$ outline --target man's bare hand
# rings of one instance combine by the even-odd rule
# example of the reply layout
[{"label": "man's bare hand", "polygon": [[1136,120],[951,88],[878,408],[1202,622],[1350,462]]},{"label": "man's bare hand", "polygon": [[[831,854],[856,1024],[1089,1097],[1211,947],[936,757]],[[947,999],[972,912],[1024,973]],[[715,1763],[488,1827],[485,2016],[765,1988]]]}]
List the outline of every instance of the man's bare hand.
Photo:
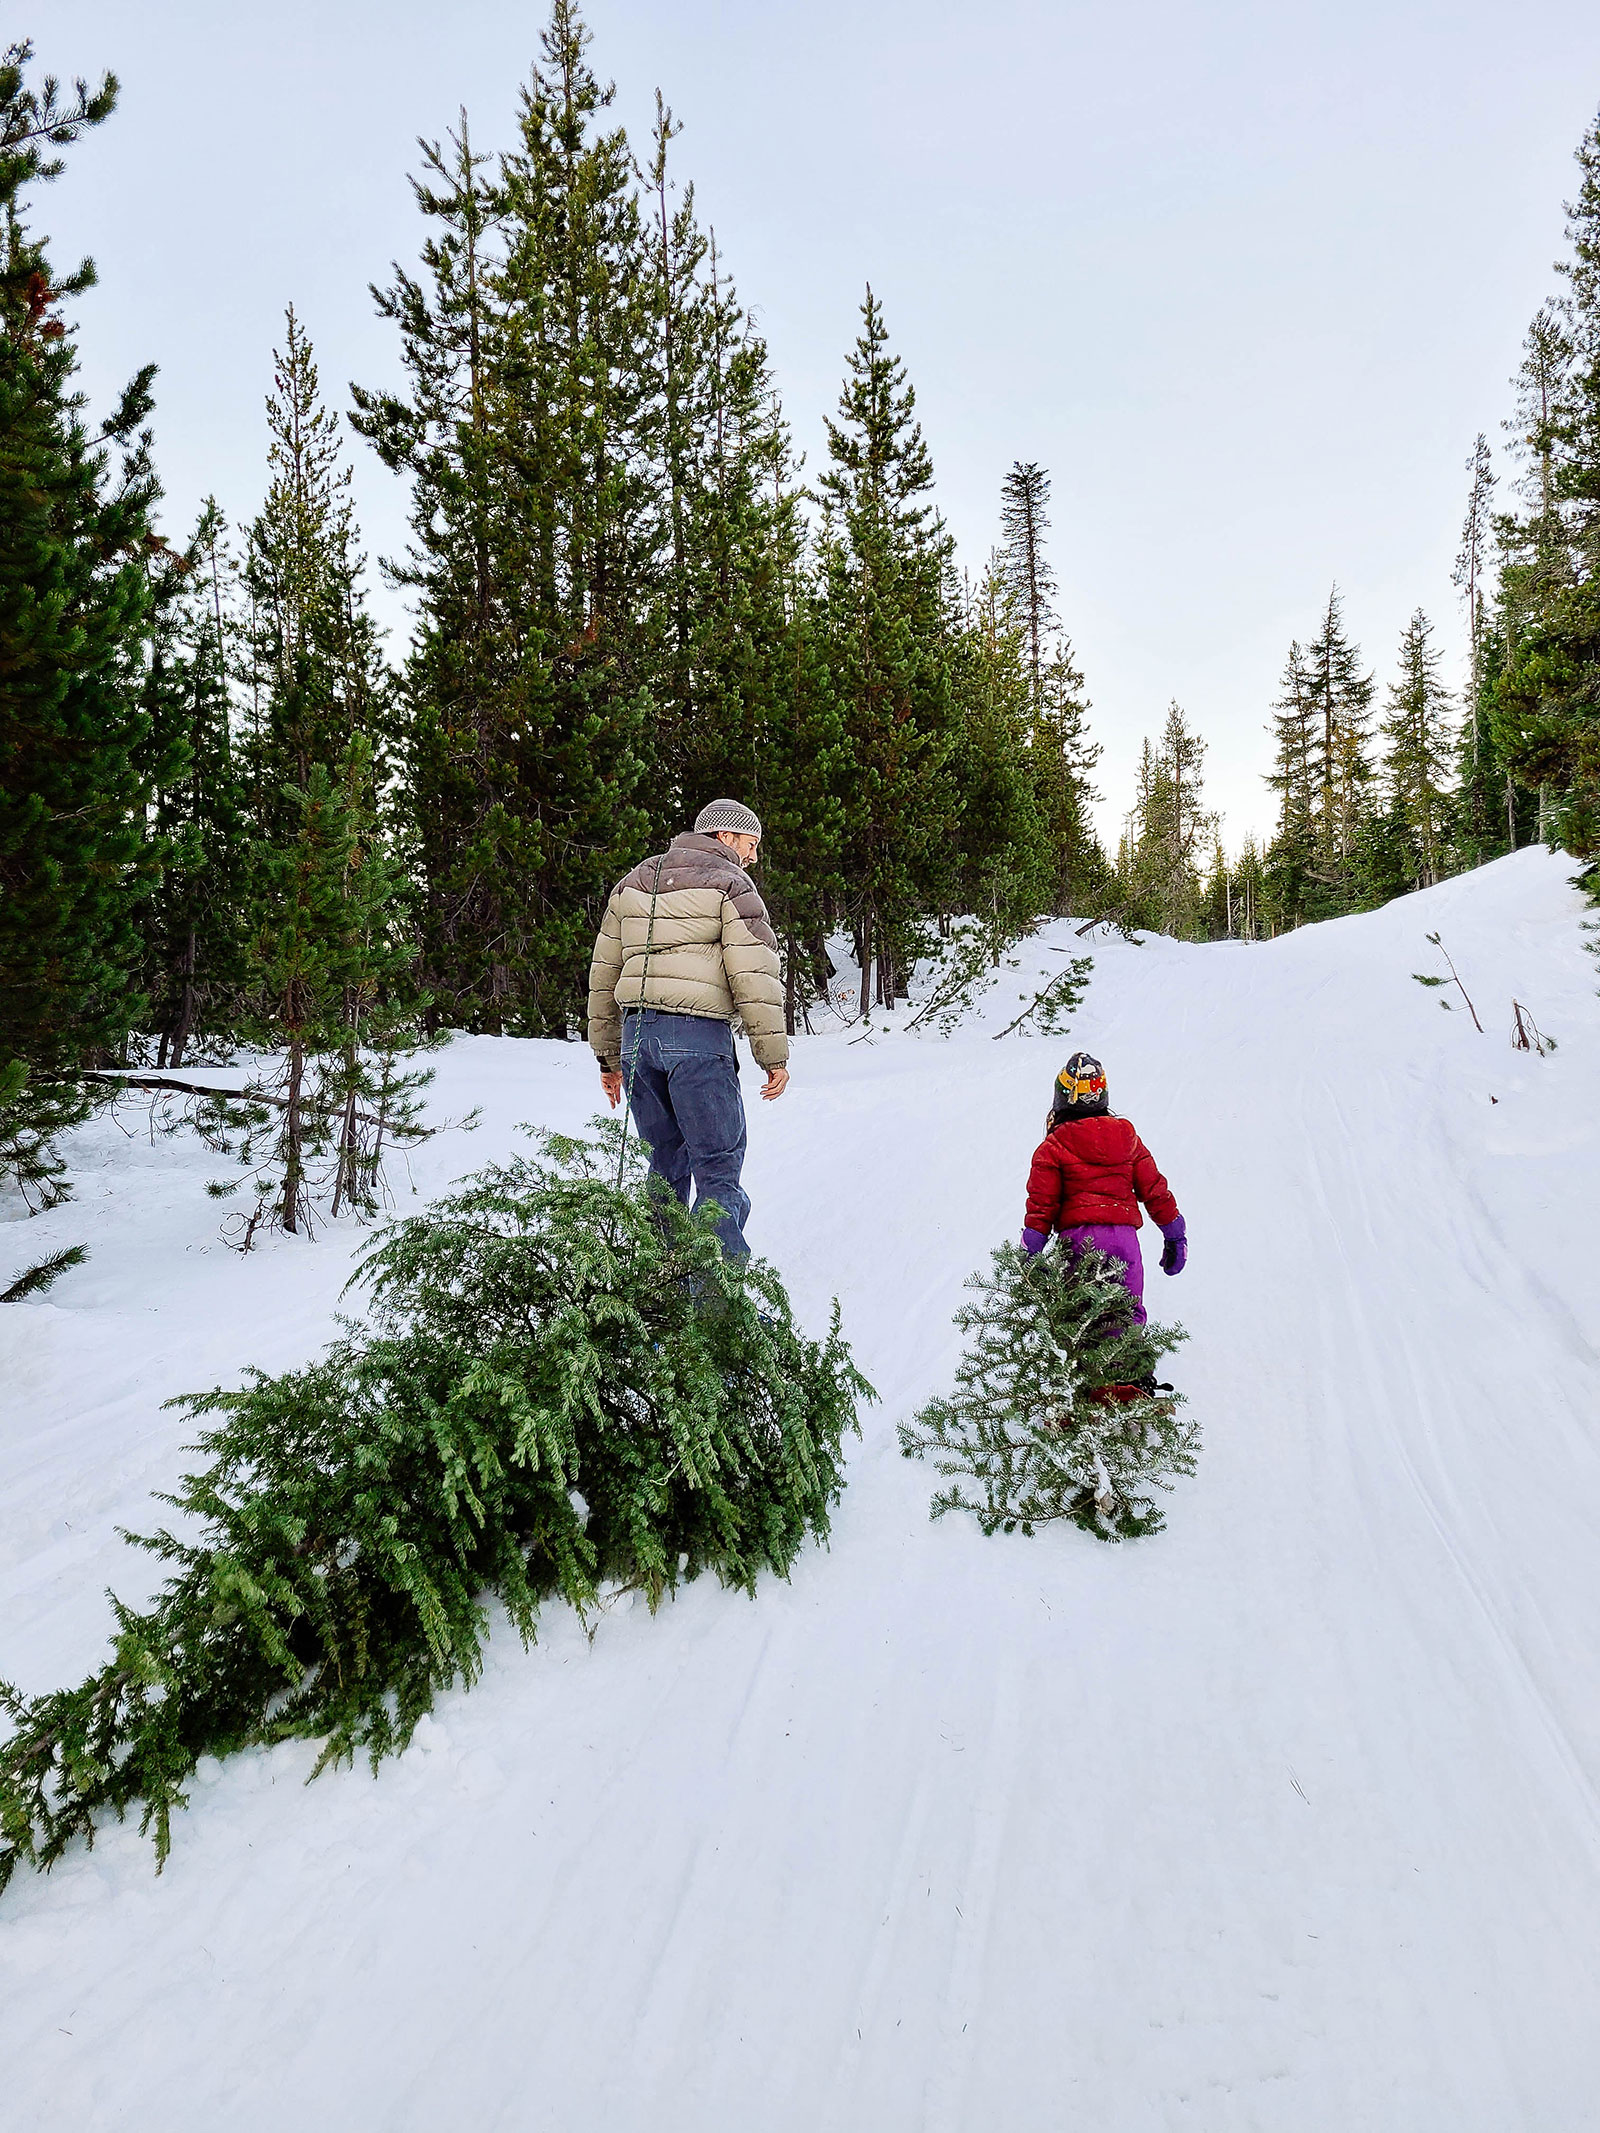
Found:
[{"label": "man's bare hand", "polygon": [[609,1071],[602,1069],[600,1077],[603,1089],[611,1108],[615,1109],[621,1099],[623,1092],[624,1077],[621,1071]]},{"label": "man's bare hand", "polygon": [[766,1080],[760,1092],[762,1100],[774,1100],[783,1094],[789,1082],[789,1071],[783,1067],[775,1067],[768,1070]]}]

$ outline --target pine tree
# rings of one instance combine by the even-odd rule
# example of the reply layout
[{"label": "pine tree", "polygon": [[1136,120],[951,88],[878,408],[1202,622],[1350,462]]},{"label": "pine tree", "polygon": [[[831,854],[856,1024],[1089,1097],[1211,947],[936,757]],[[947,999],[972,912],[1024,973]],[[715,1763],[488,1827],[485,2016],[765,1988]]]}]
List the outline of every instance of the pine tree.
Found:
[{"label": "pine tree", "polygon": [[1042,825],[1050,874],[1043,908],[1060,915],[1097,916],[1104,910],[1113,892],[1112,871],[1094,824],[1092,807],[1102,797],[1090,776],[1102,750],[1088,735],[1089,698],[1068,637],[1061,635],[1045,670],[1043,708],[1030,735],[1030,760],[1035,786],[1035,807]]},{"label": "pine tree", "polygon": [[[1399,679],[1389,686],[1387,712],[1380,727],[1386,746],[1381,770],[1389,806],[1404,838],[1408,859],[1406,887],[1430,886],[1448,870],[1447,842],[1453,799],[1447,781],[1458,750],[1453,699],[1438,677],[1443,655],[1431,644],[1432,626],[1423,610],[1417,608],[1401,638]],[[1371,901],[1387,900],[1379,893]]]},{"label": "pine tree", "polygon": [[429,1073],[399,1064],[399,1055],[414,1045],[418,1008],[407,979],[416,952],[404,929],[405,901],[400,874],[379,833],[371,744],[357,733],[333,767],[314,761],[304,788],[288,787],[281,797],[297,818],[293,836],[255,848],[256,918],[239,1021],[240,1037],[279,1058],[264,1103],[218,1106],[220,1128],[243,1127],[239,1151],[254,1176],[255,1203],[243,1224],[245,1248],[263,1222],[292,1234],[309,1232],[319,1195],[330,1198],[330,1214],[375,1209],[383,1144],[417,1136],[415,1097]]},{"label": "pine tree", "polygon": [[605,893],[649,834],[645,782],[655,711],[648,680],[656,668],[664,538],[646,245],[625,135],[601,125],[612,98],[585,62],[589,34],[568,0],[557,0],[521,107],[517,147],[490,182],[463,126],[446,151],[430,147],[416,197],[431,226],[421,282],[401,273],[379,305],[400,327],[407,397],[357,392],[357,427],[412,484],[412,553],[397,575],[418,594],[419,630],[404,682],[407,763],[424,897],[422,977],[445,1023],[497,1031],[567,1035],[581,1013],[587,957]]},{"label": "pine tree", "polygon": [[1098,797],[1090,777],[1101,750],[1088,736],[1089,698],[1067,634],[1061,630],[1053,602],[1058,588],[1044,539],[1049,527],[1050,477],[1038,464],[1015,462],[1002,485],[1000,572],[1024,633],[1033,717],[1029,742],[1035,804],[1049,856],[1042,906],[1057,913],[1099,911],[1110,892],[1110,870],[1093,825],[1091,807]]},{"label": "pine tree", "polygon": [[1495,695],[1494,734],[1510,771],[1522,786],[1541,791],[1541,831],[1580,857],[1600,853],[1600,125],[1598,118],[1576,151],[1581,180],[1577,197],[1567,208],[1570,256],[1558,264],[1569,291],[1559,308],[1541,312],[1524,366],[1518,413],[1531,462],[1527,516],[1502,526],[1507,562],[1501,578],[1508,653]]},{"label": "pine tree", "polygon": [[1049,639],[1058,621],[1052,602],[1058,588],[1043,541],[1049,526],[1050,476],[1041,466],[1016,461],[1002,484],[1003,567],[1006,584],[1016,604],[1026,636],[1033,713],[1037,720],[1043,716]]},{"label": "pine tree", "polygon": [[986,1535],[1070,1521],[1102,1540],[1115,1541],[1158,1532],[1165,1521],[1154,1495],[1196,1470],[1199,1428],[1182,1417],[1180,1396],[1150,1394],[1124,1401],[1104,1397],[1104,1388],[1153,1381],[1155,1363],[1185,1337],[1180,1329],[1136,1325],[1119,1267],[1092,1249],[1073,1261],[1053,1250],[1031,1259],[1010,1243],[994,1251],[990,1272],[968,1280],[979,1300],[957,1311],[955,1323],[970,1338],[956,1373],[954,1393],[931,1401],[898,1431],[903,1455],[929,1459],[947,1484],[932,1498],[932,1517],[963,1510],[975,1516]]},{"label": "pine tree", "polygon": [[1466,603],[1468,624],[1468,673],[1459,767],[1460,794],[1455,835],[1457,847],[1466,865],[1478,865],[1503,849],[1500,798],[1505,781],[1491,729],[1491,693],[1486,654],[1487,596],[1494,537],[1493,495],[1497,480],[1487,439],[1480,432],[1467,465],[1472,478],[1453,579]]},{"label": "pine tree", "polygon": [[862,330],[849,357],[838,422],[827,422],[830,465],[819,483],[825,514],[819,542],[828,661],[843,717],[843,759],[837,796],[843,812],[844,914],[853,932],[861,977],[860,1012],[902,997],[920,942],[919,921],[937,905],[939,880],[947,873],[957,800],[946,766],[955,737],[947,642],[949,603],[945,574],[952,546],[927,496],[933,481],[932,462],[914,415],[915,395],[899,358],[891,354],[881,307],[869,286],[862,308]]},{"label": "pine tree", "polygon": [[1266,938],[1273,924],[1266,862],[1253,836],[1247,835],[1242,843],[1238,857],[1230,871],[1229,887],[1230,901],[1228,937],[1251,941]]},{"label": "pine tree", "polygon": [[354,734],[375,742],[382,728],[387,682],[374,625],[365,608],[364,565],[350,492],[353,473],[342,457],[337,419],[322,401],[313,349],[291,305],[286,315],[285,348],[274,352],[274,388],[267,400],[270,481],[265,501],[250,529],[244,575],[250,606],[248,657],[251,710],[248,754],[253,818],[266,839],[295,834],[298,804],[289,794],[304,791],[316,766],[332,766]]},{"label": "pine tree", "polygon": [[26,195],[65,167],[49,150],[69,146],[112,113],[118,90],[113,76],[65,101],[55,80],[28,87],[29,44],[14,43],[0,57],[0,732],[0,1171],[48,1201],[63,1191],[53,1137],[88,1110],[78,1071],[112,1058],[140,1017],[138,908],[158,856],[145,831],[148,781],[174,768],[151,760],[141,697],[156,484],[148,456],[152,365],[135,376],[106,423],[91,431],[74,381],[78,351],[63,308],[96,282],[92,262],[59,276],[25,221]]},{"label": "pine tree", "polygon": [[1304,664],[1316,720],[1312,733],[1316,853],[1313,888],[1307,904],[1310,917],[1325,917],[1354,908],[1360,899],[1357,858],[1372,772],[1367,750],[1374,677],[1361,671],[1361,654],[1346,635],[1337,585],[1331,591],[1319,632],[1305,649]]},{"label": "pine tree", "polygon": [[151,819],[163,852],[162,873],[144,911],[145,973],[160,1067],[178,1068],[193,1043],[229,1038],[243,976],[244,932],[249,894],[246,798],[232,732],[232,677],[237,651],[236,570],[226,544],[226,523],[214,497],[203,508],[185,556],[168,560],[146,690],[153,752],[170,767],[153,792]]},{"label": "pine tree", "polygon": [[995,555],[975,596],[966,600],[962,624],[952,639],[950,661],[956,728],[948,766],[960,809],[956,832],[947,849],[946,913],[968,913],[979,921],[994,959],[1044,908],[1055,883],[1029,755],[1034,724],[1030,634],[1026,608],[1014,594],[1002,555]]},{"label": "pine tree", "polygon": [[1189,726],[1180,705],[1171,703],[1158,747],[1146,742],[1141,764],[1138,797],[1122,852],[1123,900],[1130,922],[1183,940],[1200,937],[1204,899],[1201,865],[1216,835],[1217,821],[1203,806],[1203,762],[1206,744]]},{"label": "pine tree", "polygon": [[1233,880],[1218,822],[1213,828],[1213,847],[1203,889],[1199,922],[1200,937],[1209,940],[1225,940],[1233,937]]},{"label": "pine tree", "polygon": [[1276,765],[1266,781],[1279,798],[1278,825],[1263,863],[1270,925],[1275,931],[1299,925],[1306,914],[1317,850],[1317,715],[1313,679],[1298,641],[1292,642],[1280,686],[1284,692],[1275,705],[1272,722]]}]

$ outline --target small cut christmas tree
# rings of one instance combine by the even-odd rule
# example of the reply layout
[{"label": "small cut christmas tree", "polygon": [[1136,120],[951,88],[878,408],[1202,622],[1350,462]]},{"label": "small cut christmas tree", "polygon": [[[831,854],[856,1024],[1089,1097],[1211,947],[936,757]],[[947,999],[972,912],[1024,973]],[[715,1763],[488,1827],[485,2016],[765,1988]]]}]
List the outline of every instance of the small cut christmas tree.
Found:
[{"label": "small cut christmas tree", "polygon": [[899,1432],[904,1456],[929,1458],[946,1483],[932,1498],[932,1517],[958,1510],[973,1513],[986,1534],[1068,1520],[1107,1542],[1158,1532],[1165,1521],[1155,1496],[1195,1470],[1199,1425],[1183,1417],[1181,1396],[1155,1385],[1156,1364],[1186,1336],[1180,1328],[1138,1324],[1117,1262],[1091,1249],[1072,1261],[1056,1247],[1031,1259],[1008,1243],[995,1250],[990,1271],[969,1278],[979,1299],[959,1310],[954,1323],[969,1339],[951,1395],[930,1400]]}]

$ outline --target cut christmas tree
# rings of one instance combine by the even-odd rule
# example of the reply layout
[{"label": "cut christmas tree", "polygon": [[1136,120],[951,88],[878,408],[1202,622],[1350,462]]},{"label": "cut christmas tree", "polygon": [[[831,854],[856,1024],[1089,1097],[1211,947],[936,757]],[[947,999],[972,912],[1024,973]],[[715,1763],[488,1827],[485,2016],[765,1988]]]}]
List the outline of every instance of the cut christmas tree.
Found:
[{"label": "cut christmas tree", "polygon": [[1156,1363],[1186,1337],[1181,1329],[1139,1323],[1118,1262],[1091,1248],[1074,1257],[1058,1246],[1033,1258],[1008,1243],[994,1251],[991,1270],[968,1279],[979,1300],[956,1313],[956,1326],[970,1337],[951,1396],[932,1399],[899,1433],[904,1456],[929,1458],[947,1484],[932,1497],[932,1517],[959,1510],[974,1514],[986,1535],[1068,1521],[1109,1542],[1159,1532],[1165,1520],[1155,1494],[1196,1470],[1199,1426],[1182,1414],[1183,1397],[1155,1383]]},{"label": "cut christmas tree", "polygon": [[547,1595],[589,1610],[608,1580],[642,1590],[651,1606],[701,1571],[752,1594],[763,1570],[785,1576],[806,1538],[824,1539],[842,1484],[841,1441],[871,1389],[855,1369],[835,1316],[821,1342],[798,1332],[780,1279],[764,1262],[726,1259],[711,1225],[715,1209],[689,1212],[638,1174],[618,1186],[617,1126],[592,1143],[546,1137],[541,1155],[487,1170],[434,1210],[391,1228],[363,1264],[372,1317],[307,1368],[178,1402],[221,1421],[198,1440],[208,1462],[171,1496],[189,1538],[162,1531],[136,1541],[176,1567],[157,1600],[143,1613],[115,1601],[117,1632],[104,1666],[78,1687],[28,1699],[0,1684],[13,1732],[0,1748],[0,1888],[21,1859],[48,1867],[78,1835],[92,1841],[99,1811],[139,1806],[162,1859],[198,1758],[299,1736],[325,1742],[319,1763],[400,1752],[441,1691],[477,1679],[493,1596],[527,1643]]}]

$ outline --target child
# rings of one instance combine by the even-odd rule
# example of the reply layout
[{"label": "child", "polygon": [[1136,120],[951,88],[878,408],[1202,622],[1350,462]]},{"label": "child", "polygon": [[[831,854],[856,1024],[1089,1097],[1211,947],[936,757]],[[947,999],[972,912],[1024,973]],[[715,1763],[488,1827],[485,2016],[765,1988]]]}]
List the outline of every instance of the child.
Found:
[{"label": "child", "polygon": [[1136,1323],[1147,1323],[1143,1302],[1144,1270],[1137,1233],[1142,1221],[1137,1202],[1144,1202],[1163,1233],[1162,1270],[1170,1276],[1180,1272],[1186,1261],[1186,1226],[1172,1193],[1130,1121],[1109,1113],[1106,1078],[1101,1064],[1088,1053],[1077,1052],[1057,1077],[1045,1138],[1032,1157],[1022,1246],[1031,1257],[1043,1249],[1052,1231],[1059,1231],[1071,1257],[1091,1245],[1123,1264],[1125,1285],[1134,1301]]}]

